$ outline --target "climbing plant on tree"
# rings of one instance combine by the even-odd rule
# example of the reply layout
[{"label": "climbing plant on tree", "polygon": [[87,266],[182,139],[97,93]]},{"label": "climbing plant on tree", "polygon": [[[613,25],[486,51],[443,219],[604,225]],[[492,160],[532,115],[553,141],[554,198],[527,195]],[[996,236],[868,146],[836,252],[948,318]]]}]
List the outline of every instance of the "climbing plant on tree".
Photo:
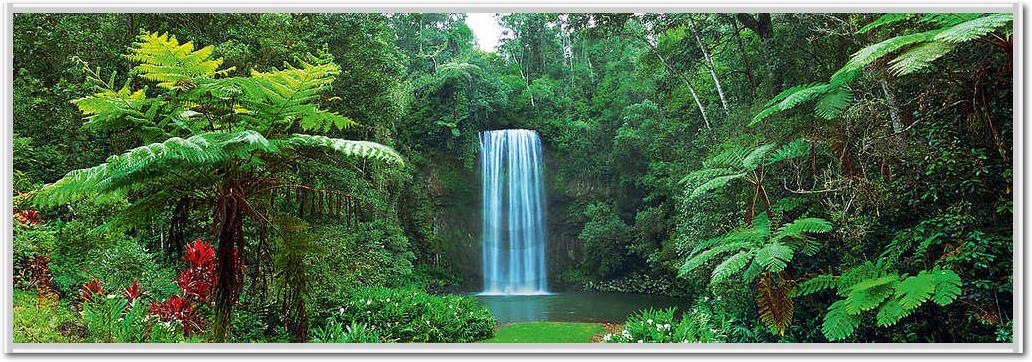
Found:
[{"label": "climbing plant on tree", "polygon": [[[290,182],[288,176],[308,160],[328,160],[342,156],[402,163],[402,157],[389,147],[374,142],[337,139],[303,132],[346,128],[356,123],[342,115],[321,109],[320,104],[335,100],[322,95],[342,70],[326,52],[306,55],[295,62],[266,72],[253,71],[247,76],[228,77],[233,68],[221,69],[222,58],[212,58],[213,46],[195,49],[191,42],[181,43],[169,34],[143,33],[126,58],[137,64],[131,71],[137,82],[154,82],[157,89],[135,87],[131,78],[117,88],[113,74],[109,81],[99,79],[99,70],[90,72],[98,93],[73,101],[86,117],[86,125],[97,129],[135,134],[141,142],[152,142],[112,156],[100,165],[74,171],[32,195],[36,204],[55,205],[86,197],[124,195],[134,202],[108,222],[107,227],[128,228],[182,198],[212,211],[212,233],[219,241],[214,340],[225,341],[230,332],[230,316],[240,292],[240,255],[243,251],[245,218],[267,225],[278,201],[292,202],[290,191],[311,190],[306,186]],[[339,213],[342,199],[334,191],[317,190],[318,207]]]}]

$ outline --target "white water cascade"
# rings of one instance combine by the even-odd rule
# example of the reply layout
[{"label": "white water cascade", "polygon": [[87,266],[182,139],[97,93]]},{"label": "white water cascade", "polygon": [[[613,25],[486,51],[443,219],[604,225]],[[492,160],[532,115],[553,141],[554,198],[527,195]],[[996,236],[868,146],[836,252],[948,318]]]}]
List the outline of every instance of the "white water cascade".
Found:
[{"label": "white water cascade", "polygon": [[483,295],[523,295],[548,294],[545,258],[546,241],[544,223],[543,165],[541,140],[535,131],[519,129],[486,131],[480,134],[480,149],[482,180],[482,247]]}]

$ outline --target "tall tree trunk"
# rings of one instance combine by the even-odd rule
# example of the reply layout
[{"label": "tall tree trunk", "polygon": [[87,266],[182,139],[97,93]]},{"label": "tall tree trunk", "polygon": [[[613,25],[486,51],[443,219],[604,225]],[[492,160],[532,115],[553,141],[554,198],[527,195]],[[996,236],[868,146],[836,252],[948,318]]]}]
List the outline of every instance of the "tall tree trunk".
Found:
[{"label": "tall tree trunk", "polygon": [[217,253],[217,278],[218,287],[216,293],[215,315],[213,329],[214,341],[219,342],[225,342],[230,334],[232,313],[238,294],[237,276],[238,272],[237,258],[238,252],[237,247],[242,238],[242,212],[243,208],[240,202],[240,191],[236,183],[231,183],[226,186],[220,199],[218,207],[220,211],[219,246]]},{"label": "tall tree trunk", "polygon": [[[757,85],[753,75],[752,68],[749,63],[749,59],[742,41],[740,33],[741,29],[737,20],[733,19],[729,20],[734,30],[734,35],[741,58],[745,69],[744,70],[751,89],[756,89]],[[751,102],[751,96],[748,101]],[[750,94],[748,91],[746,94]]]},{"label": "tall tree trunk", "polygon": [[901,148],[906,146],[906,139],[904,133],[904,124],[899,105],[892,86],[889,81],[887,75],[883,75],[879,80],[880,85],[886,99],[887,104],[889,108],[892,129],[898,144]]},{"label": "tall tree trunk", "polygon": [[682,73],[677,71],[669,61],[662,54],[654,44],[644,36],[638,36],[639,39],[650,47],[650,48],[656,55],[664,66],[674,75],[678,77],[688,88],[697,106],[704,121],[704,123],[707,129],[712,129],[712,128],[700,99],[695,89],[688,78]]},{"label": "tall tree trunk", "polygon": [[700,50],[704,56],[705,63],[704,63],[713,80],[725,114],[729,115],[729,107],[721,84],[715,71],[714,64],[707,48],[702,41],[693,19],[689,16],[689,24],[692,33]]}]

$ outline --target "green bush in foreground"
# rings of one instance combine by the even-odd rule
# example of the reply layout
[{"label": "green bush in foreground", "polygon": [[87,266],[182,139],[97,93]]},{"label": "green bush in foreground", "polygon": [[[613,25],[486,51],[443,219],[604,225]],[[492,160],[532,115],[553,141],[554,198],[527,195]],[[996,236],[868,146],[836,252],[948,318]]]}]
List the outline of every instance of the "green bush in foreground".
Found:
[{"label": "green bush in foreground", "polygon": [[676,307],[658,310],[650,309],[641,310],[628,317],[625,325],[620,332],[603,335],[602,340],[609,343],[702,343],[725,342],[730,324],[726,320],[722,322],[715,321],[708,310],[698,307],[684,313],[679,322],[676,317]]},{"label": "green bush in foreground", "polygon": [[474,298],[456,295],[434,296],[415,288],[393,289],[376,287],[357,290],[349,301],[339,309],[337,320],[363,324],[379,335],[381,342],[435,342],[458,343],[473,342],[491,337],[495,324],[494,318],[487,309],[477,303]]}]

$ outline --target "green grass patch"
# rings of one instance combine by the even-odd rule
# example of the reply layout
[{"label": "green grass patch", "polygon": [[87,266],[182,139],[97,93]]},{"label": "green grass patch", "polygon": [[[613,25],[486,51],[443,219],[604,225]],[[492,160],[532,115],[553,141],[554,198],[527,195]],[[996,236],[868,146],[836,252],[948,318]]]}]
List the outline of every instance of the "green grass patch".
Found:
[{"label": "green grass patch", "polygon": [[589,323],[561,322],[522,322],[504,325],[496,332],[494,337],[483,341],[485,343],[590,343],[594,335],[604,332],[605,330],[601,324]]}]

